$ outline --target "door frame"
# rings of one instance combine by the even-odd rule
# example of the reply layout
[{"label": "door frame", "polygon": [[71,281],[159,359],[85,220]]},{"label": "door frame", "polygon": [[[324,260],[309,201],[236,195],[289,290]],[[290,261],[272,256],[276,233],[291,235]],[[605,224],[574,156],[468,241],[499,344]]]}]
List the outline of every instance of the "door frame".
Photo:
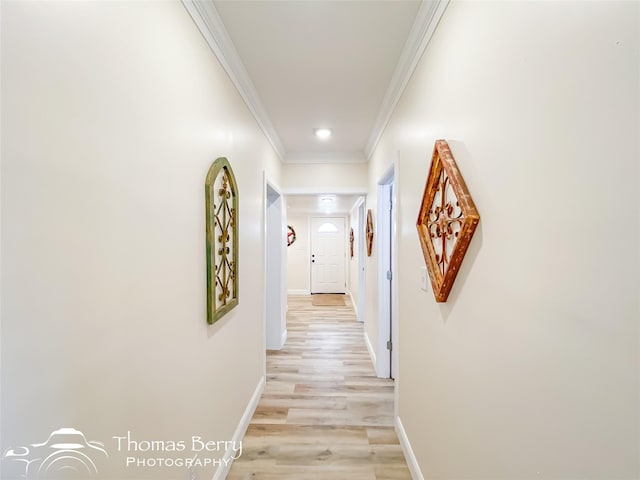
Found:
[{"label": "door frame", "polygon": [[309,285],[310,293],[313,294],[313,269],[311,256],[313,251],[314,234],[313,227],[314,219],[342,219],[342,234],[341,245],[343,252],[342,264],[343,278],[343,292],[335,292],[338,293],[347,293],[347,277],[348,265],[346,252],[347,250],[346,243],[347,245],[347,224],[348,217],[338,214],[336,215],[328,214],[326,215],[310,215],[308,218],[309,228],[308,232],[309,244],[309,257],[308,259],[310,263],[309,270]]},{"label": "door frame", "polygon": [[265,349],[281,349],[286,342],[287,336],[285,308],[286,304],[286,220],[283,194],[279,187],[263,171],[264,213],[264,290],[264,341]]},{"label": "door frame", "polygon": [[[366,240],[365,236],[366,210],[366,197],[362,196],[354,205],[354,209],[357,209],[357,256],[358,264],[357,287],[358,291],[357,320],[364,323],[365,315],[366,296],[365,285],[365,273],[366,257],[365,244]],[[350,284],[350,289],[354,286]]]},{"label": "door frame", "polygon": [[[378,338],[376,356],[376,368],[377,376],[381,378],[392,378],[396,377],[399,342],[397,340],[397,259],[397,208],[396,167],[395,162],[382,176],[378,182],[377,189],[377,254],[378,280]],[[392,349],[389,353],[387,343],[390,339],[392,343]],[[391,280],[387,280],[387,270],[393,275]]]},{"label": "door frame", "polygon": [[[318,187],[286,187],[282,190],[284,197],[291,195],[356,195],[365,198],[368,193],[367,187],[344,187],[326,186],[326,188]],[[366,293],[364,289],[364,266],[366,263],[366,254],[362,254],[362,258],[363,278],[360,284],[360,294],[359,298],[363,299],[363,303],[359,307],[359,311],[363,312],[361,313],[364,322]],[[309,236],[311,232],[310,227],[310,216],[323,216],[319,214],[302,214],[307,217]],[[311,241],[309,237],[307,244],[308,259],[311,257],[310,246]],[[309,281],[307,294],[309,294],[311,289],[311,273],[309,269]],[[360,245],[364,245],[364,233],[361,233]],[[285,284],[287,283],[286,274],[285,272]],[[345,260],[346,269],[348,266],[346,259]],[[325,215],[328,216],[337,216],[335,215]]]}]

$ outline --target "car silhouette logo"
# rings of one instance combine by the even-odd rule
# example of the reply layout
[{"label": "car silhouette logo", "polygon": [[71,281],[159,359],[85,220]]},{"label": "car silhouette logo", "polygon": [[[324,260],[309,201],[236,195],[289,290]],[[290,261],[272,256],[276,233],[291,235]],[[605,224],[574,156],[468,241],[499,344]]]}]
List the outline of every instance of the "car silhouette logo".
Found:
[{"label": "car silhouette logo", "polygon": [[101,464],[109,457],[101,442],[87,440],[82,432],[73,428],[62,428],[52,432],[46,442],[9,449],[4,453],[3,458],[12,473],[18,478],[33,480],[51,479],[60,478],[85,479],[97,476]]}]

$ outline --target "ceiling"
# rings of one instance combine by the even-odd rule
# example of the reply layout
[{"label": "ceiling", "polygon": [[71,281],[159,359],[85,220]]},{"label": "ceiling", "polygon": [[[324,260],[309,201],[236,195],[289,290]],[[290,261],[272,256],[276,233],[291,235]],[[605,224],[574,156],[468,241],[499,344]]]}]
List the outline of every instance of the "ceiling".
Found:
[{"label": "ceiling", "polygon": [[[285,163],[320,163],[367,162],[400,96],[427,44],[449,0],[181,0],[236,87],[280,158]],[[332,128],[333,134],[329,140],[319,141],[313,134],[314,128]]]},{"label": "ceiling", "polygon": [[363,197],[360,195],[330,194],[324,195],[286,195],[286,205],[287,215],[348,215],[353,207]]},{"label": "ceiling", "polygon": [[[420,1],[245,1],[221,0],[213,3],[283,146],[286,161],[315,160],[366,161],[366,146],[379,111],[420,6]],[[332,128],[333,134],[329,140],[321,141],[314,137],[314,128]]]},{"label": "ceiling", "polygon": [[[283,163],[324,163],[367,162],[399,98],[447,5],[448,0],[181,0],[234,84]],[[358,202],[358,196],[338,195],[331,208],[316,195],[287,195],[288,214],[345,214]],[[327,141],[314,137],[314,128],[331,128],[333,135]]]}]

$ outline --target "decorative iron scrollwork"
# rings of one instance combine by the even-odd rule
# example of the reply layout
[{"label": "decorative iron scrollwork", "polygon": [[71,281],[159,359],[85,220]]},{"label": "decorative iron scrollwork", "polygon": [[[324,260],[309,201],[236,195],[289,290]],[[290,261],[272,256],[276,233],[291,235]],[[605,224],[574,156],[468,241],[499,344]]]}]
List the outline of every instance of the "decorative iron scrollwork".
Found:
[{"label": "decorative iron scrollwork", "polygon": [[226,158],[220,157],[212,164],[207,175],[205,186],[206,217],[207,269],[207,322],[211,325],[238,304],[238,277],[237,273],[238,261],[238,197],[236,181],[230,165]]},{"label": "decorative iron scrollwork", "polygon": [[453,248],[458,237],[464,220],[462,211],[452,189],[449,177],[443,168],[437,182],[436,192],[432,206],[428,211],[427,220],[427,225],[434,248],[436,253],[435,258],[441,273],[444,276],[450,263],[450,258]]},{"label": "decorative iron scrollwork", "polygon": [[446,140],[437,140],[433,152],[431,165],[417,222],[417,227],[421,245],[437,302],[446,302],[460,266],[480,218],[474,203],[449,148]]}]

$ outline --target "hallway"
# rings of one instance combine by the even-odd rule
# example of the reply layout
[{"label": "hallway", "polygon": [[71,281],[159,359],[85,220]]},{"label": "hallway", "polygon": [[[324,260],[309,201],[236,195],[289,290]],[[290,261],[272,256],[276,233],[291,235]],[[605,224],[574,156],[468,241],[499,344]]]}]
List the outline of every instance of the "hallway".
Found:
[{"label": "hallway", "polygon": [[[35,476],[45,457],[31,448],[72,429],[103,445],[107,458],[81,480],[406,479],[472,480],[519,479],[640,480],[640,7],[640,1],[575,2],[547,1],[362,0],[258,1],[212,0],[35,2],[0,0],[0,218],[0,479],[18,480]],[[344,290],[354,294],[343,307],[312,307],[312,269],[318,271],[316,218],[344,218]],[[207,174],[216,163],[230,166],[238,191],[207,195]],[[472,199],[481,218],[469,243],[456,214],[461,200]],[[370,356],[382,364],[392,338],[395,382],[376,378]],[[211,247],[226,239],[206,228],[224,203],[229,251]],[[447,171],[433,150],[444,139],[455,162]],[[227,442],[242,442],[244,450],[232,466]],[[387,287],[391,287],[391,313],[380,312]],[[217,298],[208,287],[228,281]],[[435,262],[426,237],[441,254]],[[216,298],[227,305],[211,315]],[[451,286],[446,302],[436,293]],[[467,249],[455,255],[450,241]]]},{"label": "hallway", "polygon": [[312,306],[312,295],[289,296],[289,308],[287,316],[288,341],[282,350],[267,352],[267,381],[265,390],[243,441],[243,453],[234,463],[227,479],[232,480],[259,479],[306,479],[399,480],[411,478],[393,426],[393,382],[377,378],[364,343],[362,324],[357,322],[350,299],[345,295],[345,306]]}]

